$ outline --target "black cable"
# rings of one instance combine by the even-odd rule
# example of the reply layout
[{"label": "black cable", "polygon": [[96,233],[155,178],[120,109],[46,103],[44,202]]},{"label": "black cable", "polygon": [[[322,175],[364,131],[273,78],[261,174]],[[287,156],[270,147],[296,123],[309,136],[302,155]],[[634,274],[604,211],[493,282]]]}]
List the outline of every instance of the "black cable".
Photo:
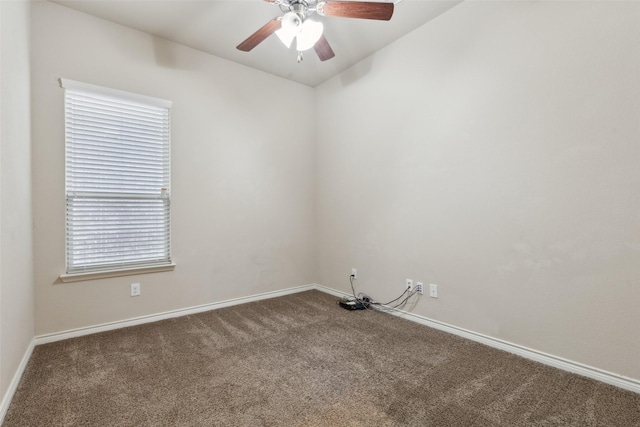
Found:
[{"label": "black cable", "polygon": [[403,305],[414,295],[418,292],[414,290],[401,302],[397,305],[391,308],[395,309],[402,306]]},{"label": "black cable", "polygon": [[379,303],[377,302],[373,304],[383,305],[387,305],[392,303],[396,301],[406,294],[409,289],[408,286],[403,293],[398,297],[393,300],[390,301],[386,303]]},{"label": "black cable", "polygon": [[354,299],[357,303],[361,304],[364,308],[368,310],[370,306],[370,301],[368,302],[363,299],[361,299],[356,295],[355,290],[353,283],[354,275],[352,275],[354,274],[350,275],[350,283]]},{"label": "black cable", "polygon": [[352,275],[354,274],[350,275],[350,282],[353,295],[357,302],[358,301],[359,301],[358,297],[356,295],[353,283],[354,275]]},{"label": "black cable", "polygon": [[[376,310],[377,309],[381,311],[391,311],[399,308],[400,307],[404,306],[411,297],[417,293],[417,292],[418,291],[414,290],[402,301],[396,305],[392,307],[388,307],[385,305],[376,306]],[[405,290],[405,292],[403,294],[407,292]]]},{"label": "black cable", "polygon": [[404,292],[398,297],[386,303],[373,302],[370,297],[368,301],[367,301],[358,297],[356,294],[353,282],[355,276],[351,274],[349,278],[353,296],[355,301],[363,305],[366,309],[370,309],[371,306],[380,306],[385,308],[383,309],[395,309],[404,305],[411,297],[418,292],[415,290],[410,292],[410,294],[402,301],[396,305],[392,307],[385,307],[388,305],[398,300],[404,296],[409,291],[409,287],[405,288]]}]

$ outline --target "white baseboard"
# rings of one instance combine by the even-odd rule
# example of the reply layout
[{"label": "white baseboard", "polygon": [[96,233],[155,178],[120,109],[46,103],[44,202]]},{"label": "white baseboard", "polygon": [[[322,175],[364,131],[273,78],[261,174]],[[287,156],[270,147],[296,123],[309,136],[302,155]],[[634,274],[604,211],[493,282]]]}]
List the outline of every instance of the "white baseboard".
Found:
[{"label": "white baseboard", "polygon": [[[537,362],[599,381],[640,394],[640,381],[586,365],[516,344],[442,322],[401,310],[389,310],[390,314],[436,329],[440,330],[508,352],[512,353]],[[315,284],[315,289],[340,297],[352,295],[342,292]]]},{"label": "white baseboard", "polygon": [[353,294],[351,294],[340,291],[320,285],[314,283],[313,288],[315,289],[332,295],[338,297],[349,297],[353,298]]},{"label": "white baseboard", "polygon": [[28,346],[7,390],[0,404],[0,425],[2,425],[10,404],[19,384],[28,362],[29,361],[35,346],[35,341],[33,338]]},{"label": "white baseboard", "polygon": [[0,404],[0,426],[1,426],[10,404],[34,349],[36,345],[44,344],[76,337],[153,322],[166,319],[189,315],[251,302],[274,298],[291,294],[316,289],[316,284],[311,284],[277,291],[269,292],[212,303],[150,315],[81,328],[37,336],[31,341]]},{"label": "white baseboard", "polygon": [[640,381],[563,358],[496,338],[441,322],[411,313],[399,310],[390,311],[390,313],[397,316],[474,341],[533,360],[537,362],[563,370],[590,378],[640,394]]},{"label": "white baseboard", "polygon": [[[350,294],[316,284],[311,284],[277,291],[268,292],[244,297],[151,315],[59,332],[35,337],[26,353],[24,358],[4,399],[0,408],[0,424],[30,356],[34,346],[75,337],[147,323],[177,317],[189,315],[241,304],[273,298],[315,289],[339,297],[351,296]],[[390,310],[389,313],[426,326],[440,330],[539,362],[543,364],[590,378],[640,394],[640,381],[559,357],[476,332],[401,310]]]},{"label": "white baseboard", "polygon": [[35,337],[35,344],[39,345],[101,332],[123,328],[178,317],[190,315],[231,306],[278,297],[300,292],[316,289],[316,284],[307,285],[269,292],[212,303],[150,315],[85,327],[42,335]]}]

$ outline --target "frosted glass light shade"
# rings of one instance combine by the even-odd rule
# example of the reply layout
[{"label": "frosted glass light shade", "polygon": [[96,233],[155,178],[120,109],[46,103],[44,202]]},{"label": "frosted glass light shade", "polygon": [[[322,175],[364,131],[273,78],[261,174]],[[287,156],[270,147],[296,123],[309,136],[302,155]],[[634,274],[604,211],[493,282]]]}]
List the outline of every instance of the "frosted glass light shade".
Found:
[{"label": "frosted glass light shade", "polygon": [[301,52],[309,49],[313,47],[322,35],[323,31],[323,24],[320,22],[316,22],[308,19],[302,24],[302,28],[300,32],[297,37],[297,50]]},{"label": "frosted glass light shade", "polygon": [[277,30],[275,33],[282,42],[289,49],[296,35],[295,33],[291,33],[281,28],[281,29]]},{"label": "frosted glass light shade", "polygon": [[281,30],[285,32],[294,36],[300,33],[303,27],[303,18],[295,12],[288,12],[282,17],[281,24]]}]

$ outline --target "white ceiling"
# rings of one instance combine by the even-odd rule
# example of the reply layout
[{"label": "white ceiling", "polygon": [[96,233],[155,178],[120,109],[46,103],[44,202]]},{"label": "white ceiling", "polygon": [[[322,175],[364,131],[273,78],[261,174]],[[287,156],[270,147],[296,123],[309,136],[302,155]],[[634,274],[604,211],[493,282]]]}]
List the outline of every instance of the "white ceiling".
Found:
[{"label": "white ceiling", "polygon": [[325,27],[324,34],[337,56],[322,63],[313,50],[305,52],[303,63],[297,64],[295,46],[288,50],[274,34],[250,52],[242,52],[234,48],[241,42],[271,19],[283,14],[278,6],[259,0],[50,0],[58,4],[142,31],[169,40],[269,73],[313,87],[341,72],[380,49],[457,5],[463,0],[406,0],[397,2],[392,19],[388,22],[334,17],[319,17]]}]

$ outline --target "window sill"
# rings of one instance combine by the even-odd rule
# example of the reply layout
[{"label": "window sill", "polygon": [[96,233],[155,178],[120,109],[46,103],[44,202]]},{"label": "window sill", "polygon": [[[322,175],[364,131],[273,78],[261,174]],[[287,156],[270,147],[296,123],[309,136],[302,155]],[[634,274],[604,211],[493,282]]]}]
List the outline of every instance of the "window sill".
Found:
[{"label": "window sill", "polygon": [[169,271],[173,271],[177,264],[171,264],[132,268],[90,272],[82,273],[62,274],[59,276],[61,281],[65,283],[82,281],[100,279],[114,277],[160,272]]}]

